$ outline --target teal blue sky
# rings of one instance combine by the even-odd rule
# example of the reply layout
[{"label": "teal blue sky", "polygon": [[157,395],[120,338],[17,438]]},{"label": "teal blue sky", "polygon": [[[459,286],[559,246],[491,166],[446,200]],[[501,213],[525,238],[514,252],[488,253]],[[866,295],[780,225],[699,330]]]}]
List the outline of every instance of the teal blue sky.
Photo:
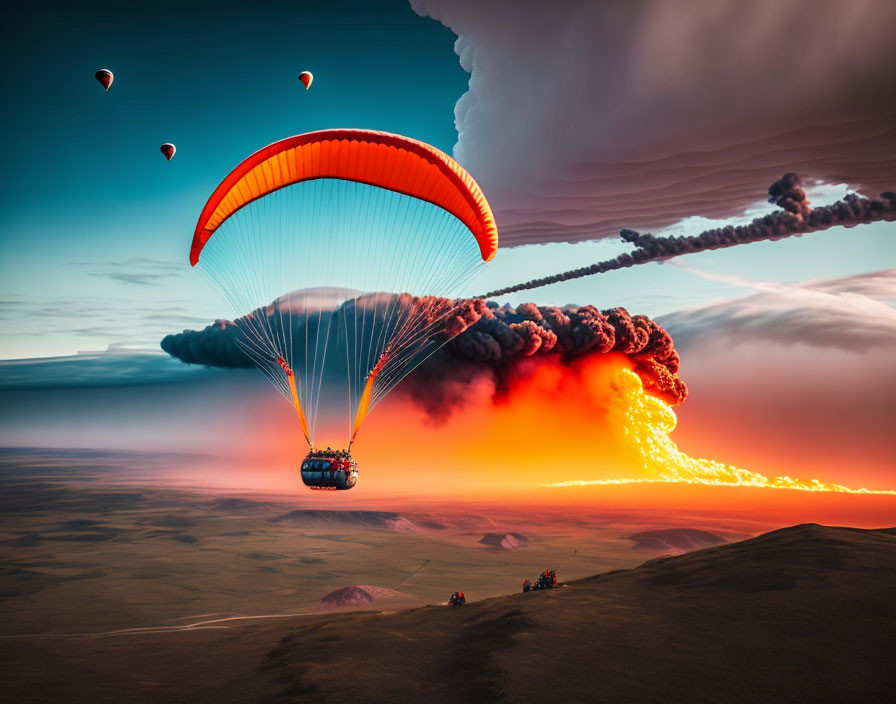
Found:
[{"label": "teal blue sky", "polygon": [[[417,16],[404,1],[369,2],[261,2],[232,7],[224,3],[25,3],[7,13],[4,43],[4,93],[8,102],[2,117],[6,140],[0,235],[0,358],[52,356],[116,346],[155,348],[163,335],[231,314],[188,266],[186,253],[198,213],[213,188],[236,163],[261,146],[290,135],[327,127],[361,127],[407,134],[450,152],[456,140],[453,108],[469,84],[453,50],[454,34],[437,22]],[[791,281],[840,276],[891,266],[896,259],[893,223],[828,232],[685,257],[688,267],[757,280]],[[656,315],[750,292],[748,288],[712,281],[676,266],[651,265],[531,291],[508,300],[544,303],[592,303],[602,308],[623,304],[633,312]],[[623,250],[621,243],[608,241],[527,246],[502,251],[465,293],[471,294],[604,259]],[[829,186],[811,191],[815,204],[835,199],[845,187]],[[112,89],[105,94],[92,75],[101,67],[115,73]],[[683,232],[696,233],[709,222],[697,217],[676,227]],[[175,142],[178,155],[168,164],[159,152],[160,143]],[[296,79],[299,71],[312,70],[316,81],[307,93]]]},{"label": "teal blue sky", "polygon": [[[63,3],[22,3],[8,17],[5,51],[9,63],[20,70],[4,72],[4,93],[10,100],[3,116],[7,162],[16,168],[5,169],[0,234],[3,315],[9,323],[0,342],[0,357],[66,353],[128,340],[145,346],[152,337],[135,330],[134,319],[169,313],[175,328],[216,312],[215,301],[186,265],[190,234],[203,202],[220,179],[247,154],[282,137],[321,128],[361,126],[412,135],[450,152],[454,143],[453,106],[469,80],[453,52],[454,35],[436,22],[419,17],[401,0],[373,2],[266,2],[235,5],[209,2]],[[115,73],[114,85],[106,94],[92,74],[101,67]],[[296,75],[306,69],[314,72],[313,90],[305,92]],[[177,144],[176,158],[168,164],[158,150],[167,141]]]}]

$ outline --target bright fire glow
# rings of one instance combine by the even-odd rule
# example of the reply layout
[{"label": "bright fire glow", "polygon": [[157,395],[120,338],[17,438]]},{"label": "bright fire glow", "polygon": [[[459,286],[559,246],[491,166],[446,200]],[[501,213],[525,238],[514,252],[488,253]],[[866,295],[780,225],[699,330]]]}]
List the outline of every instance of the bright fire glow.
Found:
[{"label": "bright fire glow", "polygon": [[894,490],[853,489],[837,484],[823,482],[816,479],[803,479],[781,476],[770,478],[762,474],[713,460],[690,457],[679,449],[670,436],[678,421],[673,410],[668,404],[646,393],[638,376],[627,368],[616,368],[610,382],[616,393],[609,396],[608,419],[611,428],[621,429],[624,444],[635,450],[642,465],[644,475],[640,477],[604,479],[575,479],[542,484],[546,487],[580,487],[585,486],[654,483],[680,483],[725,486],[743,486],[819,492],[834,492],[860,494],[896,494]]}]

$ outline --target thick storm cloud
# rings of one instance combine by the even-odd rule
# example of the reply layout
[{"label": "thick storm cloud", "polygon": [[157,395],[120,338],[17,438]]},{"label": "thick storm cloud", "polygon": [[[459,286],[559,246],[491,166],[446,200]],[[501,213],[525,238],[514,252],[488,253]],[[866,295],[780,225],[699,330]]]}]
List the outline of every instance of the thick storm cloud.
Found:
[{"label": "thick storm cloud", "polygon": [[538,242],[590,240],[614,235],[623,227],[654,231],[694,215],[721,218],[740,213],[754,201],[756,183],[770,182],[786,169],[831,183],[843,183],[868,196],[890,189],[896,150],[896,91],[891,90],[896,54],[891,28],[896,25],[896,3],[877,0],[619,0],[490,0],[410,0],[413,10],[440,22],[459,36],[454,47],[462,67],[471,74],[468,88],[454,108],[458,139],[454,154],[484,188],[496,213],[503,246]]},{"label": "thick storm cloud", "polygon": [[484,297],[493,297],[655,261],[659,261],[685,254],[723,248],[764,240],[771,240],[823,230],[836,226],[850,227],[871,222],[896,220],[896,192],[885,192],[877,198],[868,198],[849,193],[844,199],[827,206],[811,207],[798,175],[791,171],[769,186],[769,200],[783,209],[755,219],[746,225],[709,229],[695,236],[676,236],[662,237],[624,229],[620,233],[621,238],[637,247],[633,251],[621,254],[614,258],[577,269],[525,282],[486,293]]},{"label": "thick storm cloud", "polygon": [[[498,392],[512,383],[520,362],[548,360],[570,365],[585,357],[615,353],[627,357],[648,391],[670,403],[679,403],[687,396],[687,387],[678,376],[679,358],[669,334],[654,321],[642,315],[630,315],[623,307],[601,311],[592,306],[540,306],[530,303],[513,308],[472,298],[458,308],[463,314],[448,325],[466,328],[418,367],[404,383],[405,391],[434,418],[443,417],[462,401],[472,381],[486,376],[494,382]],[[223,367],[249,367],[254,365],[241,343],[243,333],[235,322],[219,320],[200,331],[190,330],[167,336],[161,342],[162,349],[186,363]],[[269,306],[254,313],[266,313],[274,326],[290,320],[294,340],[304,338],[305,316],[280,317],[276,306]]]}]

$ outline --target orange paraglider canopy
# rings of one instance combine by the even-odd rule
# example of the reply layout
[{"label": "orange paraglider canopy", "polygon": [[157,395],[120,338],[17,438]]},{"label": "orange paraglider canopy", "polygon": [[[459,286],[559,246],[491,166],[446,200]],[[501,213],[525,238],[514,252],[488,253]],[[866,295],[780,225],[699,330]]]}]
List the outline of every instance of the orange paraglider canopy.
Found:
[{"label": "orange paraglider canopy", "polygon": [[214,191],[203,209],[195,230],[190,253],[190,264],[196,266],[203,247],[220,225],[242,207],[274,191],[302,181],[330,178],[359,182],[393,191],[432,203],[457,217],[471,232],[477,241],[483,261],[491,261],[498,247],[497,228],[490,208],[481,190],[472,177],[452,158],[428,144],[402,136],[383,132],[353,129],[334,129],[308,133],[281,140],[258,151],[239,164]]}]

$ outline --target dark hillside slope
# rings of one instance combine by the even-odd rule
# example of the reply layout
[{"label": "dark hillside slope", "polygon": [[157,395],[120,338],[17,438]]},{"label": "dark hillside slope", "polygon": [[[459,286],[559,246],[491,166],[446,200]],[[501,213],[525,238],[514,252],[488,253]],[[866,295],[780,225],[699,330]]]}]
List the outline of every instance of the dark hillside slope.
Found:
[{"label": "dark hillside slope", "polygon": [[[896,682],[896,537],[890,532],[803,525],[768,533],[755,539],[680,556],[652,560],[640,568],[595,576],[553,591],[496,598],[455,610],[432,607],[387,616],[364,616],[351,623],[332,622],[321,628],[295,629],[268,664],[292,682],[283,692],[315,692],[322,701],[382,700],[399,701],[575,701],[648,702],[891,701]],[[346,681],[341,657],[329,665],[334,648],[349,651],[353,676]]]},{"label": "dark hillside slope", "polygon": [[891,702],[896,684],[896,535],[892,530],[865,530],[802,525],[680,556],[651,560],[639,568],[602,574],[550,591],[511,595],[470,603],[459,609],[434,606],[393,613],[364,612],[275,621],[225,630],[69,640],[20,640],[2,642],[7,666],[4,687],[14,701],[367,702],[769,702]]}]

